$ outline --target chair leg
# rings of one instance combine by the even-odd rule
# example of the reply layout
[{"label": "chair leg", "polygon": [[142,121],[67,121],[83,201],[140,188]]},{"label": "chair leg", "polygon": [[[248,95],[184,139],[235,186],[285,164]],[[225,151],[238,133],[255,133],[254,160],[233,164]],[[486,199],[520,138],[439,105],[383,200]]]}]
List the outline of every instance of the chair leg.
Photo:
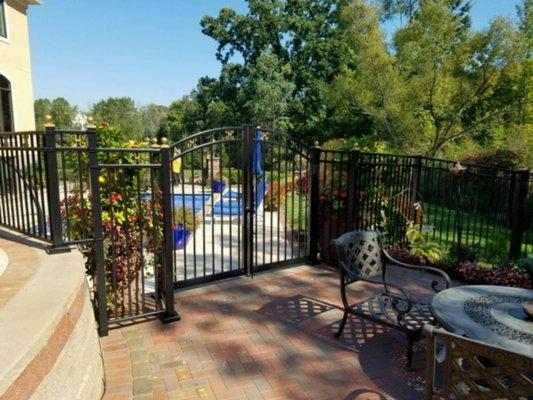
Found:
[{"label": "chair leg", "polygon": [[411,335],[407,333],[407,360],[406,367],[408,371],[413,371],[414,369],[412,365],[413,357],[413,347],[414,341]]},{"label": "chair leg", "polygon": [[341,322],[338,331],[333,335],[337,338],[341,336],[345,327],[346,322],[348,317],[348,313],[345,309],[344,313],[343,318]]}]

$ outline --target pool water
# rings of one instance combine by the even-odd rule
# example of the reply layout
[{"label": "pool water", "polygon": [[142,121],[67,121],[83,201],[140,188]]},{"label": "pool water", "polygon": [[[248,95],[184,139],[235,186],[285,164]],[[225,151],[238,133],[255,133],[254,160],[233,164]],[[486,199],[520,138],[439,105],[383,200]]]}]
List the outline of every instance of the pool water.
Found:
[{"label": "pool water", "polygon": [[174,194],[174,209],[188,208],[193,210],[194,215],[201,213],[203,209],[205,204],[211,202],[211,196],[209,195]]}]

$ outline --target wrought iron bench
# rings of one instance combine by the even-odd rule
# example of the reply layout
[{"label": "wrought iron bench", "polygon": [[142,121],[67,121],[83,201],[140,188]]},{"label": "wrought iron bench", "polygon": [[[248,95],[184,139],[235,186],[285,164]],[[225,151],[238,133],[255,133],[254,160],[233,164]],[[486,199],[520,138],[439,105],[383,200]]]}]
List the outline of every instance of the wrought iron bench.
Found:
[{"label": "wrought iron bench", "polygon": [[533,359],[526,356],[457,335],[427,324],[422,331],[427,338],[427,353],[426,380],[424,392],[424,399],[428,400],[461,399],[533,399]]},{"label": "wrought iron bench", "polygon": [[[423,338],[422,329],[425,324],[434,322],[427,302],[414,301],[411,295],[407,290],[388,281],[387,276],[387,264],[394,264],[402,268],[430,273],[434,276],[431,285],[432,289],[437,292],[450,286],[450,280],[446,273],[436,268],[410,265],[394,259],[383,249],[381,238],[379,233],[375,231],[353,231],[344,234],[333,241],[337,251],[339,261],[341,298],[344,306],[344,314],[339,328],[335,336],[338,337],[342,334],[349,314],[356,315],[404,332],[407,339],[407,368],[412,369],[412,359],[413,343]],[[350,305],[347,298],[346,287],[361,280],[376,285],[382,285],[384,290],[378,295]]]}]

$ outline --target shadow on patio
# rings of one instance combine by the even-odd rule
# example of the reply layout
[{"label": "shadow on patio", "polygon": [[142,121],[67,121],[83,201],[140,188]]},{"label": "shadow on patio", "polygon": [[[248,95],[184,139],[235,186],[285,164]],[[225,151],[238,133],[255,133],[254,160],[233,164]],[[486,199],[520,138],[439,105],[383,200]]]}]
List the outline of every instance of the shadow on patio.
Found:
[{"label": "shadow on patio", "polygon": [[[338,279],[336,271],[320,267],[300,266],[257,275],[253,279],[241,277],[176,293],[176,302],[183,321],[165,326],[155,321],[112,330],[110,336],[102,339],[106,368],[108,399],[139,398],[172,399],[214,398],[219,399],[382,399],[386,398],[407,399],[421,398],[424,351],[421,345],[415,348],[415,372],[407,372],[403,366],[405,361],[405,345],[403,336],[374,323],[352,317],[340,340],[332,337],[342,316],[339,306]],[[353,297],[369,295],[368,288],[358,285],[352,291]]]}]

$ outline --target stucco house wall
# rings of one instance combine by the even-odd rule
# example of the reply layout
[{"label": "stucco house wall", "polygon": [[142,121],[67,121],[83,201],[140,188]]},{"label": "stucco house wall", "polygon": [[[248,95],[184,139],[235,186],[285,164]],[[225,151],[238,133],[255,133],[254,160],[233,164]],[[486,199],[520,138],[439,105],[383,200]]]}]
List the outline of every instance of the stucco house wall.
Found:
[{"label": "stucco house wall", "polygon": [[40,1],[34,0],[30,1],[24,0],[5,0],[4,4],[7,29],[7,38],[0,37],[0,74],[4,75],[11,83],[11,87],[14,127],[15,131],[35,130],[35,123],[34,108],[29,37],[27,14],[29,4],[40,4]]}]

